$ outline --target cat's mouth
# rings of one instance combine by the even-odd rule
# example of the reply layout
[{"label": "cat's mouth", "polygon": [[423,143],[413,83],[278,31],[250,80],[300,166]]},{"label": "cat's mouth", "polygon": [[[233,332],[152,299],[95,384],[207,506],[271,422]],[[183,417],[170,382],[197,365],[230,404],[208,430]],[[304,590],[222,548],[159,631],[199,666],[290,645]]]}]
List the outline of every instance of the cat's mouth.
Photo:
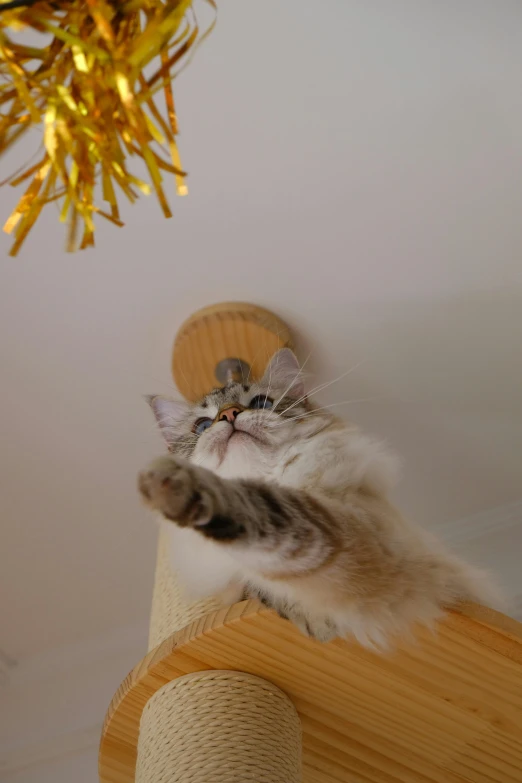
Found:
[{"label": "cat's mouth", "polygon": [[240,422],[237,420],[229,437],[229,441],[233,440],[239,442],[242,440],[249,439],[260,442],[263,442],[263,439],[258,431],[254,433],[250,427],[248,429],[240,426]]},{"label": "cat's mouth", "polygon": [[231,433],[229,438],[229,442],[233,440],[236,441],[240,441],[245,439],[249,439],[258,440],[256,437],[249,432],[242,430],[238,429],[234,429]]},{"label": "cat's mouth", "polygon": [[242,422],[236,421],[233,426],[230,422],[227,428],[222,422],[216,430],[216,437],[211,439],[209,445],[209,449],[221,463],[225,458],[228,450],[231,449],[231,453],[241,452],[243,450],[262,445],[267,445],[267,441],[259,427],[252,422],[246,421]]}]

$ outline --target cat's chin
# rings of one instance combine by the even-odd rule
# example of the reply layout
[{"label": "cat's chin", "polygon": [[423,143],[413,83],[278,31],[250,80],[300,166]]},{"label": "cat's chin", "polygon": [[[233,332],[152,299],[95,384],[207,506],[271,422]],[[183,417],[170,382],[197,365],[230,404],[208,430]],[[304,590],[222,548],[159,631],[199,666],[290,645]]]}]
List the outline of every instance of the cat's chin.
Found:
[{"label": "cat's chin", "polygon": [[200,464],[209,468],[215,470],[221,467],[225,461],[240,459],[245,457],[254,444],[258,446],[265,442],[262,438],[245,427],[240,429],[231,427],[229,431],[222,430],[208,443],[204,453],[196,454],[197,460]]},{"label": "cat's chin", "polygon": [[227,452],[231,451],[234,452],[239,449],[247,448],[254,443],[261,443],[260,439],[248,432],[241,430],[235,430],[231,435],[227,442],[226,447]]},{"label": "cat's chin", "polygon": [[229,438],[227,446],[233,445],[248,445],[254,443],[258,445],[268,445],[269,442],[264,432],[257,426],[252,426],[249,424],[246,426],[242,426],[238,423]]},{"label": "cat's chin", "polygon": [[251,434],[241,430],[236,429],[231,435],[229,439],[228,443],[234,442],[234,443],[247,441],[252,439],[253,436]]}]

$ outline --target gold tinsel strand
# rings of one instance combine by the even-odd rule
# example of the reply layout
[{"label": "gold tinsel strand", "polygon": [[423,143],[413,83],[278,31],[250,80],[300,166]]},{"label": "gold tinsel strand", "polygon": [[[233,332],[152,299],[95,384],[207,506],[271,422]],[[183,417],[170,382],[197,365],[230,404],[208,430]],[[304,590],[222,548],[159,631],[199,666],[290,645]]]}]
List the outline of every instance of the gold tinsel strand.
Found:
[{"label": "gold tinsel strand", "polygon": [[[44,128],[38,163],[28,164],[1,184],[30,183],[3,229],[15,235],[10,255],[16,255],[46,203],[59,202],[61,222],[68,222],[67,250],[94,246],[95,216],[100,216],[122,227],[117,195],[120,191],[132,203],[140,193],[155,193],[165,217],[172,217],[162,183],[164,172],[174,177],[179,196],[187,193],[176,140],[178,127],[171,81],[196,45],[212,30],[212,26],[201,36],[190,0],[55,0],[51,3],[31,0],[0,0],[0,157],[32,127]],[[43,48],[17,43],[29,28],[46,37]],[[129,169],[130,159],[136,155],[144,162],[150,183],[137,178]],[[158,98],[162,93],[165,105],[164,115]],[[215,12],[215,0],[205,0]]]}]

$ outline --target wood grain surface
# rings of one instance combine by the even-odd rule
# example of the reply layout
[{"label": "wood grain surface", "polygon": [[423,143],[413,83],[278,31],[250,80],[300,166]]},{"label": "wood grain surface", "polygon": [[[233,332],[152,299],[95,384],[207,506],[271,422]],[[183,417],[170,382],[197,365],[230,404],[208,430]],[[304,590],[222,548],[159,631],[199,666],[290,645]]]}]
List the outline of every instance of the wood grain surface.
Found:
[{"label": "wood grain surface", "polygon": [[252,304],[233,302],[213,305],[194,313],[181,327],[174,343],[172,359],[172,372],[178,389],[185,398],[193,401],[198,399],[218,385],[214,369],[221,360],[229,358],[240,358],[250,366],[252,379],[260,378],[273,354],[280,348],[292,345],[291,334],[283,321],[269,311]]},{"label": "wood grain surface", "polygon": [[288,694],[298,711],[303,725],[304,783],[332,783],[336,780],[357,783],[493,783],[522,783],[522,625],[498,613],[473,605],[449,614],[438,626],[436,635],[420,629],[416,641],[385,656],[371,652],[354,643],[335,641],[325,645],[304,637],[289,623],[250,600],[210,614],[172,636],[145,657],[121,684],[108,710],[100,746],[99,769],[101,783],[131,783],[134,779],[139,722],[145,702],[164,684],[186,673],[215,669],[244,671],[266,678]]}]

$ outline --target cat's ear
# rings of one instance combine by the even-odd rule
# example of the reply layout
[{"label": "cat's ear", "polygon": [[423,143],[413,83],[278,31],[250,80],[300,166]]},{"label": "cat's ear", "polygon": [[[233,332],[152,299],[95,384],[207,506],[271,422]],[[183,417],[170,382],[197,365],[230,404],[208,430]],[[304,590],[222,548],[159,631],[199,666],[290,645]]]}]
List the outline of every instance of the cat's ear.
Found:
[{"label": "cat's ear", "polygon": [[302,372],[297,358],[290,348],[283,348],[276,353],[270,361],[266,369],[261,383],[265,386],[275,388],[286,396],[296,399],[303,397],[305,390]]},{"label": "cat's ear", "polygon": [[179,428],[177,425],[181,422],[188,412],[188,405],[184,402],[171,399],[156,395],[146,395],[145,399],[151,407],[163,437],[169,448],[174,444],[179,437]]}]

